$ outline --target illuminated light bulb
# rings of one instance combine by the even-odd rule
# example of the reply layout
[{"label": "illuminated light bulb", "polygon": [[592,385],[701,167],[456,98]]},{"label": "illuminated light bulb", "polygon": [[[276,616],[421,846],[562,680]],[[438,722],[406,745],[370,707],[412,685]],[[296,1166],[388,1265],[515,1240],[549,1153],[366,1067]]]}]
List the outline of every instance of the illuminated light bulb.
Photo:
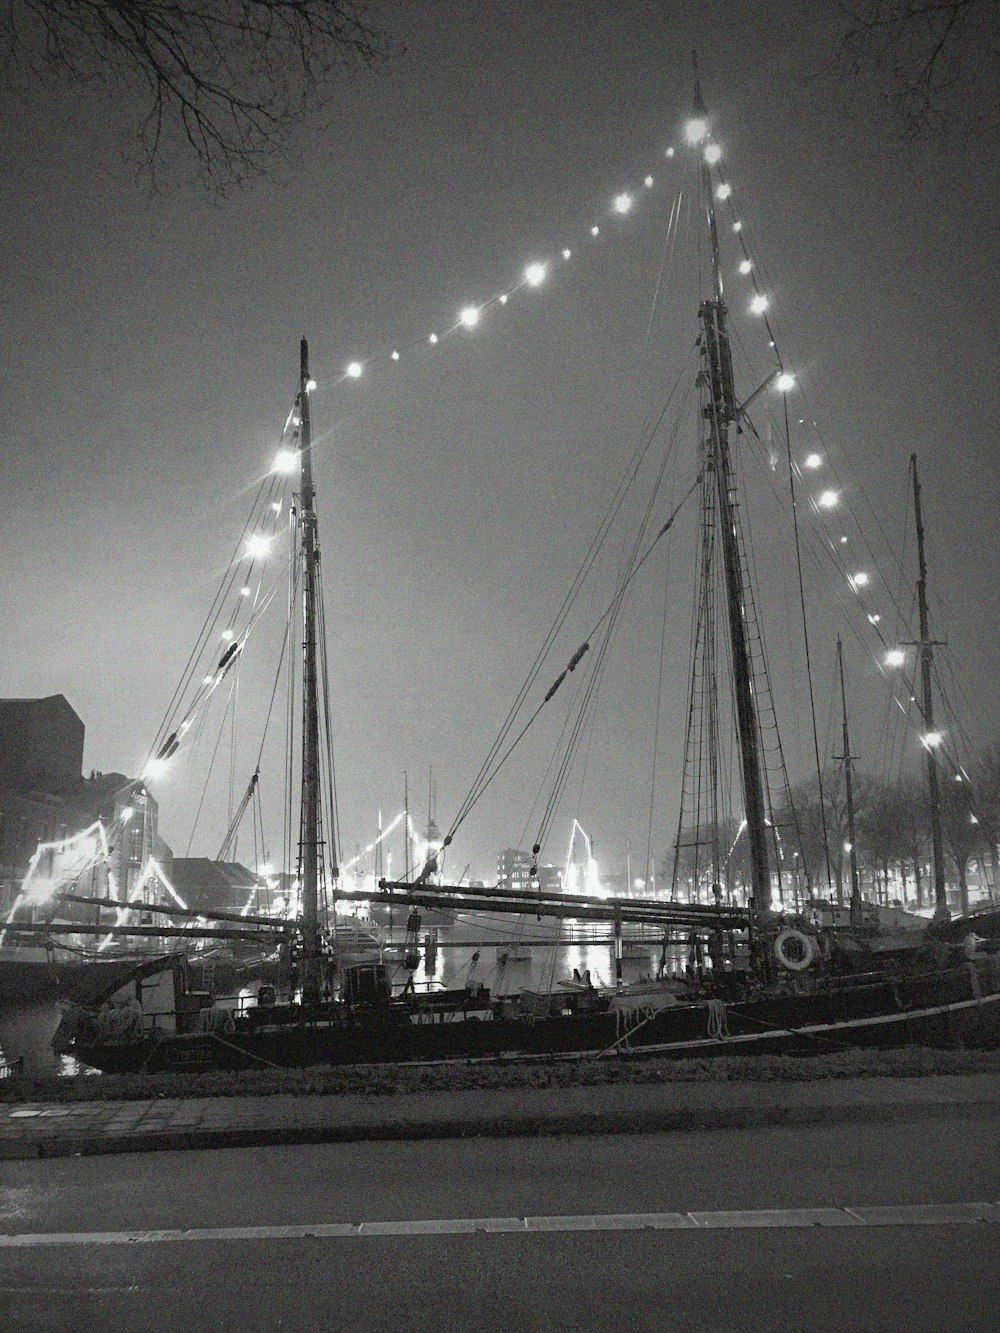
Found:
[{"label": "illuminated light bulb", "polygon": [[599,227],[595,225],[590,228],[590,234],[594,237],[598,236],[600,231]]},{"label": "illuminated light bulb", "polygon": [[479,323],[480,317],[480,309],[475,306],[469,306],[462,309],[459,316],[459,321],[465,328],[473,328]]},{"label": "illuminated light bulb", "polygon": [[159,758],[152,758],[147,763],[143,773],[143,778],[155,780],[163,776],[167,772],[168,760]]},{"label": "illuminated light bulb", "polygon": [[313,379],[309,379],[306,384],[306,392],[310,393],[316,390],[317,386],[317,382]]},{"label": "illuminated light bulb", "polygon": [[868,615],[869,622],[873,625],[878,625],[881,620],[881,615],[877,613],[873,613]]},{"label": "illuminated light bulb", "polygon": [[858,571],[850,578],[855,587],[865,587],[869,585],[870,581],[869,575],[863,571]]},{"label": "illuminated light bulb", "polygon": [[539,286],[545,279],[547,272],[547,265],[543,263],[532,263],[524,270],[524,279],[527,284],[534,287]]},{"label": "illuminated light bulb", "polygon": [[622,215],[627,214],[631,209],[633,202],[632,197],[626,193],[622,193],[615,197],[613,205],[615,212]]},{"label": "illuminated light bulb", "polygon": [[398,361],[400,358],[400,353],[396,350],[391,351],[391,359],[394,361]]},{"label": "illuminated light bulb", "polygon": [[956,774],[954,780],[960,784],[963,780],[963,776],[960,774]]},{"label": "illuminated light bulb", "polygon": [[719,185],[716,191],[716,195],[717,199],[724,201],[730,197],[732,192],[731,184],[725,183]]},{"label": "illuminated light bulb", "polygon": [[206,675],[203,679],[203,685],[208,686],[212,685],[214,681],[214,676],[210,675]]},{"label": "illuminated light bulb", "polygon": [[716,164],[721,158],[722,154],[721,149],[718,145],[712,144],[705,149],[704,156],[706,163],[711,164]]},{"label": "illuminated light bulb", "polygon": [[843,848],[845,852],[850,853],[853,847],[853,845],[849,840],[845,840],[843,844]]},{"label": "illuminated light bulb", "polygon": [[977,817],[974,813],[970,813],[970,823],[973,825],[978,825],[979,821]]},{"label": "illuminated light bulb", "polygon": [[931,749],[939,747],[943,741],[943,735],[940,731],[932,730],[922,735],[920,739],[922,743],[926,748]]},{"label": "illuminated light bulb", "polygon": [[280,513],[281,509],[281,501],[272,502],[271,508],[276,514]]},{"label": "illuminated light bulb", "polygon": [[675,155],[675,150],[673,146],[668,146],[665,151],[665,156],[668,158],[673,158]]},{"label": "illuminated light bulb", "polygon": [[436,345],[439,341],[437,333],[431,333],[429,337],[429,341],[431,345]]},{"label": "illuminated light bulb", "polygon": [[822,457],[817,453],[811,453],[804,458],[803,466],[810,470],[818,469],[822,464]]},{"label": "illuminated light bulb", "polygon": [[756,315],[761,315],[766,312],[770,304],[769,298],[766,295],[758,294],[752,300],[750,304],[750,312]]},{"label": "illuminated light bulb", "polygon": [[644,184],[646,188],[651,188],[654,183],[654,179],[651,175],[647,175],[644,179]]},{"label": "illuminated light bulb", "polygon": [[230,629],[225,629],[221,634],[221,638],[225,641],[231,641],[234,637],[234,632]]},{"label": "illuminated light bulb", "polygon": [[818,507],[829,510],[835,508],[839,501],[839,492],[831,489],[821,492],[817,500]]},{"label": "illuminated light bulb", "polygon": [[500,295],[499,299],[500,305],[506,305],[508,301],[508,295],[505,293]]},{"label": "illuminated light bulb", "polygon": [[564,260],[569,260],[571,256],[572,252],[569,248],[564,248],[562,251],[562,256]]},{"label": "illuminated light bulb", "polygon": [[788,392],[795,386],[796,380],[794,375],[788,372],[784,372],[777,377],[776,383],[776,387],[778,391],[783,393]]},{"label": "illuminated light bulb", "polygon": [[357,361],[352,361],[346,368],[346,373],[347,377],[356,379],[361,377],[363,369],[362,364]]},{"label": "illuminated light bulb", "polygon": [[739,263],[739,272],[743,275],[749,274],[752,270],[752,261],[745,259]]},{"label": "illuminated light bulb", "polygon": [[281,449],[275,456],[272,466],[273,471],[281,473],[290,473],[295,470],[298,463],[298,453],[293,450]]},{"label": "illuminated light bulb", "polygon": [[245,585],[241,587],[240,592],[241,596],[247,597],[251,595],[251,589],[249,585]]},{"label": "illuminated light bulb", "polygon": [[743,227],[742,221],[738,220],[732,224],[732,230],[736,233],[741,232]]},{"label": "illuminated light bulb", "polygon": [[256,558],[265,556],[269,551],[272,539],[262,533],[252,534],[247,540],[246,547],[246,555],[251,558]]},{"label": "illuminated light bulb", "polygon": [[883,659],[886,666],[895,668],[902,667],[905,663],[906,657],[905,653],[902,649],[896,648],[886,652]]},{"label": "illuminated light bulb", "polygon": [[842,535],[839,540],[841,544],[847,544],[848,540],[847,535]]},{"label": "illuminated light bulb", "polygon": [[[688,121],[684,128],[684,132],[686,141],[691,144],[696,144],[700,142],[704,139],[708,132],[708,125],[706,120],[702,118],[695,118]],[[668,149],[668,155],[672,150]]]}]

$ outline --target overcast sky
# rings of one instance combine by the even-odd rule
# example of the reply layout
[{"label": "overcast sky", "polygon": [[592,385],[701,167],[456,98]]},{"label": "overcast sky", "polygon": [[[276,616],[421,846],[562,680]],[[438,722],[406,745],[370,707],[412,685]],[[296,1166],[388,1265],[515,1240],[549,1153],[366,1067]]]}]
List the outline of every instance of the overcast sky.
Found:
[{"label": "overcast sky", "polygon": [[[438,776],[440,823],[449,824],[576,571],[638,435],[691,361],[699,295],[692,214],[665,252],[671,202],[693,183],[680,132],[691,105],[690,49],[697,44],[715,136],[775,305],[779,341],[805,392],[792,402],[795,454],[824,449],[872,546],[852,527],[849,538],[873,580],[871,605],[862,609],[830,567],[806,558],[822,742],[828,733],[835,633],[843,632],[861,766],[889,777],[918,756],[915,734],[895,731],[864,610],[911,600],[912,520],[907,528],[907,457],[921,458],[937,638],[946,639],[955,700],[972,746],[1000,738],[996,146],[986,134],[904,151],[872,102],[845,109],[816,73],[829,39],[789,3],[677,7],[638,3],[386,5],[383,19],[407,48],[384,72],[346,75],[327,113],[263,181],[219,202],[171,167],[153,196],[132,170],[125,117],[99,92],[46,90],[14,76],[3,91],[4,356],[0,688],[5,696],[63,693],[87,724],[85,767],[136,772],[165,709],[293,397],[300,335],[309,337],[316,379],[317,472],[344,846],[348,853],[401,805],[404,769],[423,823],[428,765]],[[645,857],[663,587],[672,589],[653,844],[660,859],[675,827],[693,563],[690,523],[642,574],[601,692],[601,712],[544,854],[560,861],[574,814],[594,836],[602,866],[622,870],[626,841]],[[792,780],[807,776],[810,745],[787,531],[780,531],[766,442],[746,452],[747,503],[761,594]],[[532,842],[561,710],[466,825],[455,856],[486,876],[500,847]],[[574,258],[471,331],[342,382],[343,366],[452,324],[458,310],[514,285],[529,261],[557,256],[565,244]],[[768,352],[732,278],[741,398]],[[623,536],[546,676],[554,676],[609,596]],[[196,799],[168,782],[160,793],[164,836],[182,854]],[[662,516],[696,472],[694,409],[669,468]],[[209,796],[192,851],[213,855],[226,828],[225,791]],[[248,704],[234,786],[246,785],[261,711]],[[627,219],[608,215],[614,195],[640,185],[647,170],[656,181]],[[272,850],[279,834],[281,772],[263,778]],[[738,255],[727,231],[723,265],[732,277]]]}]

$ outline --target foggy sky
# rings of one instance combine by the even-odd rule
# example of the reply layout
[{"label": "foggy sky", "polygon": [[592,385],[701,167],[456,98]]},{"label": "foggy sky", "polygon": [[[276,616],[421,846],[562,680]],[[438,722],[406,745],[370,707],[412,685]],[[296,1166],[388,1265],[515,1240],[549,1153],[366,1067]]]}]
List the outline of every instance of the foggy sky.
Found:
[{"label": "foggy sky", "polygon": [[[15,73],[3,92],[4,332],[3,631],[0,635],[0,691],[6,696],[64,693],[87,725],[85,768],[138,772],[295,393],[299,337],[309,337],[318,389],[313,409],[345,852],[399,808],[406,769],[422,823],[429,764],[438,776],[439,822],[448,824],[561,602],[642,425],[657,410],[697,336],[697,287],[674,269],[650,316],[673,188],[662,149],[676,143],[691,102],[690,48],[698,45],[714,130],[762,254],[814,417],[881,555],[880,573],[908,605],[912,594],[886,550],[903,551],[909,453],[920,455],[936,632],[963,691],[962,723],[973,746],[999,738],[996,148],[981,135],[904,151],[874,104],[845,109],[814,73],[824,55],[823,37],[792,4],[703,6],[511,3],[385,8],[408,53],[383,72],[346,75],[327,115],[263,181],[217,202],[171,167],[153,196],[129,166],[127,131],[103,94],[40,89]],[[664,565],[635,590],[635,623],[612,658],[584,777],[573,779],[545,859],[560,860],[573,814],[594,834],[602,866],[622,868],[625,843],[645,849]],[[691,531],[671,543],[668,675],[653,847],[660,858],[674,833],[690,609]],[[456,857],[485,877],[499,848],[533,840],[532,810],[563,714],[542,726],[538,746],[469,825]],[[337,380],[347,362],[452,323],[459,308],[514,284],[527,262],[566,244],[580,257],[474,332],[348,384]],[[809,751],[794,588],[765,599],[776,637],[772,663],[793,780],[808,775]],[[913,739],[886,759],[886,695],[872,658],[849,628],[843,629],[861,766],[886,777],[917,758]],[[837,615],[859,612],[818,566],[809,572],[821,728],[827,732]],[[649,168],[658,178],[649,199],[587,251],[585,229]],[[788,573],[788,538],[770,533],[765,500],[753,501],[760,577]],[[163,789],[162,833],[183,854],[191,799]],[[213,855],[226,826],[222,794],[205,813],[192,852]],[[582,609],[552,676],[604,605],[599,588]],[[678,495],[693,472],[693,424],[675,465]],[[758,457],[746,477],[766,497],[768,465]]]}]

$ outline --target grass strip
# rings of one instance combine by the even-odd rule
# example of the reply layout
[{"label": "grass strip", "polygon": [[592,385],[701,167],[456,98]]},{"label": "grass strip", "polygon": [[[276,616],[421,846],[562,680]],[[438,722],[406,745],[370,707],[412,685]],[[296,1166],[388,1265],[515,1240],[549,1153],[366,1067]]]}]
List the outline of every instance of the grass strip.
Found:
[{"label": "grass strip", "polygon": [[988,1051],[911,1047],[894,1050],[851,1049],[817,1056],[763,1055],[682,1059],[638,1056],[524,1063],[498,1061],[478,1064],[327,1066],[274,1070],[23,1077],[0,1081],[0,1102],[44,1101],[61,1103],[100,1100],[144,1100],[158,1096],[174,1098],[289,1095],[361,1095],[390,1096],[422,1092],[486,1089],[560,1088],[616,1084],[804,1082],[829,1079],[1000,1074],[1000,1051]]}]

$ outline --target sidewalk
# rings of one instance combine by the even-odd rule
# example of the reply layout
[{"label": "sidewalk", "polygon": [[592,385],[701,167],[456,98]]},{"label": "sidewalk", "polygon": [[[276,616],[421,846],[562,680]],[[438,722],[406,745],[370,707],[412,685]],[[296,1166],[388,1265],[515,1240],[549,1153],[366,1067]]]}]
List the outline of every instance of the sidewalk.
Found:
[{"label": "sidewalk", "polygon": [[232,1097],[67,1103],[0,1103],[0,1159],[99,1154],[138,1151],[370,1140],[466,1137],[506,1137],[579,1133],[630,1133],[876,1121],[912,1121],[924,1118],[1000,1116],[1000,1078],[995,1073],[958,1076],[826,1080],[804,1083],[678,1083],[538,1089],[426,1092],[393,1096],[327,1095]]}]

